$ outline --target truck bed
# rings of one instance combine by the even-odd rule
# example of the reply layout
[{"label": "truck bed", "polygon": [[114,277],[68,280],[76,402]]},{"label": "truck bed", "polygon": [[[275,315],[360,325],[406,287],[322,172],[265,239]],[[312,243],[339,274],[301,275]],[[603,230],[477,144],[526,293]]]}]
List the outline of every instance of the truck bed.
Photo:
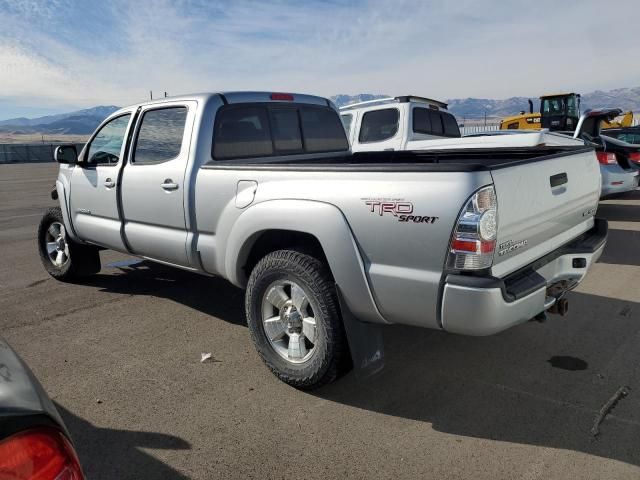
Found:
[{"label": "truck bed", "polygon": [[202,168],[242,169],[309,170],[333,171],[338,170],[356,170],[379,171],[389,170],[400,171],[480,171],[493,170],[587,152],[593,148],[585,146],[541,146],[543,147],[507,148],[452,149],[443,150],[358,152],[346,155],[324,156],[313,158],[309,156],[292,156],[226,161],[209,161]]}]

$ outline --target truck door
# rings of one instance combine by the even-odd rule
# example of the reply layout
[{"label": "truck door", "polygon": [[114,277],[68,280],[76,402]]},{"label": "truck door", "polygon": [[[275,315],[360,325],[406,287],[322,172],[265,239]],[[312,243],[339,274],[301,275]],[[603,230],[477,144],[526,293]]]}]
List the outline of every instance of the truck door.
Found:
[{"label": "truck door", "polygon": [[121,223],[118,210],[118,176],[123,164],[127,136],[130,128],[132,113],[128,112],[109,120],[92,137],[85,148],[81,161],[72,174],[70,192],[70,206],[73,228],[81,239],[116,250],[126,251],[121,234]]},{"label": "truck door", "polygon": [[352,143],[352,151],[371,151],[400,150],[402,146],[403,133],[401,113],[400,109],[394,106],[367,111],[358,115],[357,123],[358,131]]},{"label": "truck door", "polygon": [[144,107],[139,113],[128,162],[122,174],[122,205],[125,238],[132,253],[149,258],[183,266],[189,266],[186,244],[187,235],[184,204],[184,196],[188,188],[185,175],[188,163],[190,141],[196,102],[172,102]]}]

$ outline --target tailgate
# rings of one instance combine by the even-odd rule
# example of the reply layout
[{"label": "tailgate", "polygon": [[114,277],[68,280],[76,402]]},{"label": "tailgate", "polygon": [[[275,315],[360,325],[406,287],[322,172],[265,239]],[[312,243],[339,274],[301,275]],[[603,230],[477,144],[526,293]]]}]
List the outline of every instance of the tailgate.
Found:
[{"label": "tailgate", "polygon": [[599,166],[594,151],[583,150],[538,158],[527,163],[494,169],[492,173],[498,204],[498,225],[497,240],[492,272],[494,276],[501,277],[521,268],[572,240],[592,227],[600,193],[601,181]]}]

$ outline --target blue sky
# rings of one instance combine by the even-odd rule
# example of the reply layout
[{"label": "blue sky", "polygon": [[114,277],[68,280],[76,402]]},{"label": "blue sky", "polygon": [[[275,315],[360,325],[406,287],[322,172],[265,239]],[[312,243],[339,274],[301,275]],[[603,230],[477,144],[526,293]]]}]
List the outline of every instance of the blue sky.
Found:
[{"label": "blue sky", "polygon": [[328,96],[340,93],[416,94],[438,98],[475,97],[502,98],[517,95],[535,95],[554,90],[591,91],[597,89],[640,86],[640,64],[637,60],[639,2],[621,0],[609,7],[601,1],[564,2],[543,0],[533,1],[352,1],[176,1],[150,0],[97,2],[62,0],[0,0],[0,119],[55,113],[102,104],[124,105],[147,98],[149,90],[174,94],[201,91],[234,90],[267,90],[307,92]]}]

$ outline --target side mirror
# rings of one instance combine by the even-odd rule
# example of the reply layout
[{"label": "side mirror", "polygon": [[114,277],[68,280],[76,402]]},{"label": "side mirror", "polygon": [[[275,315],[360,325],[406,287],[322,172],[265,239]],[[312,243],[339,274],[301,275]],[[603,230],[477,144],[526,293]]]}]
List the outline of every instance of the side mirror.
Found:
[{"label": "side mirror", "polygon": [[65,164],[74,165],[78,163],[78,155],[77,150],[75,145],[60,145],[55,148],[54,153],[54,160],[61,164]]}]

